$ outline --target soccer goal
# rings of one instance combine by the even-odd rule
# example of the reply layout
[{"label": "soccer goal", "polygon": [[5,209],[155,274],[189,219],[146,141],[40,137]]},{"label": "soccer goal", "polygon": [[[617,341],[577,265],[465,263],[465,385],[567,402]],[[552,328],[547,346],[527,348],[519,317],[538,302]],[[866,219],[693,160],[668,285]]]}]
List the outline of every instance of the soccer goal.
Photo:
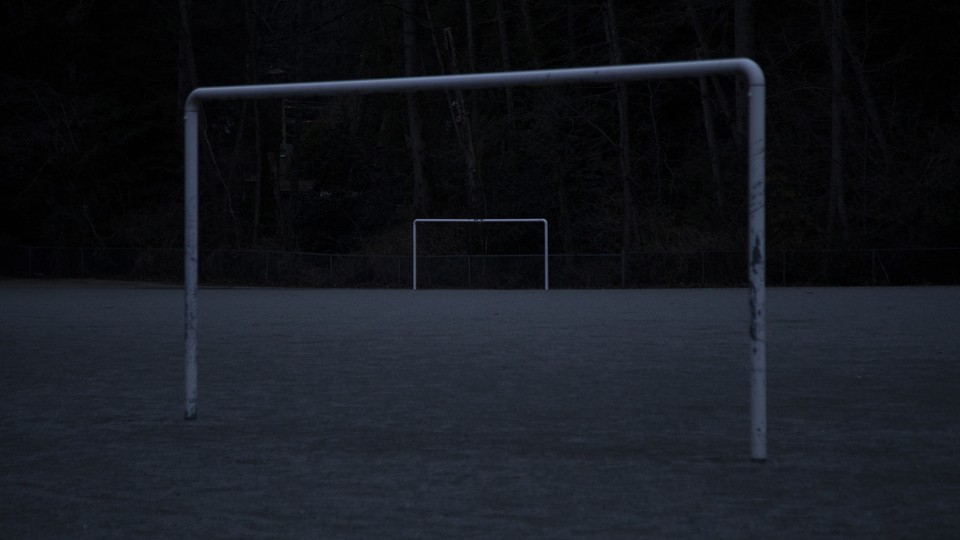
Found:
[{"label": "soccer goal", "polygon": [[549,290],[549,228],[547,220],[542,218],[479,218],[475,219],[455,218],[420,218],[413,221],[412,232],[412,289],[417,290],[418,266],[417,262],[418,256],[417,244],[419,223],[475,223],[479,224],[486,223],[541,223],[543,232],[543,290]]},{"label": "soccer goal", "polygon": [[765,82],[764,73],[754,61],[743,58],[696,61],[454,75],[298,83],[197,88],[187,97],[184,109],[184,188],[185,392],[185,419],[194,420],[197,413],[197,344],[198,328],[197,305],[198,277],[198,195],[199,115],[204,101],[276,98],[287,98],[457,90],[471,90],[523,86],[544,86],[568,84],[594,84],[663,79],[694,78],[727,75],[740,76],[749,89],[747,113],[748,137],[747,153],[748,167],[748,263],[750,319],[750,437],[751,459],[764,462],[767,455],[766,398],[765,273]]}]

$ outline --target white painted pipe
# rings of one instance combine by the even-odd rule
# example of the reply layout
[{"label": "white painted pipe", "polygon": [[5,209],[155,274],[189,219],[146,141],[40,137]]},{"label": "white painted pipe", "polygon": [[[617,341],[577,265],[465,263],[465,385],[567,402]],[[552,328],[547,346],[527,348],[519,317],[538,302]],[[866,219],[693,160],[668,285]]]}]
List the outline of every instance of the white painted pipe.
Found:
[{"label": "white painted pipe", "polygon": [[185,213],[184,238],[184,272],[185,308],[185,420],[196,420],[198,392],[197,376],[198,320],[197,314],[198,270],[198,139],[198,111],[189,109],[185,114],[185,193],[184,197]]},{"label": "white painted pipe", "polygon": [[766,355],[765,308],[765,275],[766,261],[765,238],[765,86],[762,79],[750,84],[748,123],[748,148],[749,156],[748,177],[749,187],[748,256],[750,287],[751,324],[750,328],[751,344],[750,414],[751,418],[751,459],[762,463],[767,457]]},{"label": "white painted pipe", "polygon": [[280,98],[443,90],[457,90],[520,86],[540,86],[579,83],[601,83],[676,78],[693,78],[716,75],[738,75],[743,77],[750,88],[748,130],[749,247],[748,252],[751,316],[750,328],[751,344],[750,362],[751,368],[751,460],[763,462],[767,457],[765,311],[765,164],[765,80],[762,70],[749,58],[730,59],[494,73],[403,78],[197,88],[189,95],[185,104],[185,203],[184,276],[186,304],[185,334],[186,394],[186,419],[195,419],[197,406],[197,209],[198,161],[197,113],[201,102],[207,100]]}]

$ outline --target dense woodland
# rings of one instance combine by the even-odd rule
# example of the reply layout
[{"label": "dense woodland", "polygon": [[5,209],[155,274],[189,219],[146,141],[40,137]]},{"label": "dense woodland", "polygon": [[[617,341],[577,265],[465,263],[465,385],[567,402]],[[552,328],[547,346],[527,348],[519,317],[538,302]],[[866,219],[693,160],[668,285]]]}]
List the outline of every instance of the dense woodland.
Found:
[{"label": "dense woodland", "polygon": [[[960,156],[960,3],[937,0],[802,0],[794,3],[741,0],[560,1],[556,0],[158,0],[126,2],[87,0],[7,0],[0,9],[2,50],[0,198],[3,242],[32,245],[177,247],[182,245],[182,106],[188,91],[198,86],[388,77],[654,62],[739,56],[754,58],[765,71],[768,85],[767,186],[768,244],[772,249],[960,247],[958,160]],[[343,253],[399,253],[409,249],[409,223],[415,217],[545,217],[550,219],[552,251],[563,254],[656,250],[740,249],[745,245],[746,213],[744,91],[733,78],[635,83],[205,104],[201,120],[201,245],[207,248],[294,250]]]}]

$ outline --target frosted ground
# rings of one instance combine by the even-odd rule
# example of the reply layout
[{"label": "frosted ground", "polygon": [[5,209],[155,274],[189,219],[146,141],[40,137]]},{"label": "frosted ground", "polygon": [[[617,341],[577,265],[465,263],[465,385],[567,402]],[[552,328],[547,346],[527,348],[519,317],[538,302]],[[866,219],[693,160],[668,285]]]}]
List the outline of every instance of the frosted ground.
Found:
[{"label": "frosted ground", "polygon": [[960,536],[960,288],[769,289],[768,296],[769,462],[759,465],[749,461],[747,297],[746,290],[504,291],[205,289],[200,294],[200,396],[198,421],[183,421],[182,290],[114,283],[0,282],[0,538],[684,538],[955,538]]}]

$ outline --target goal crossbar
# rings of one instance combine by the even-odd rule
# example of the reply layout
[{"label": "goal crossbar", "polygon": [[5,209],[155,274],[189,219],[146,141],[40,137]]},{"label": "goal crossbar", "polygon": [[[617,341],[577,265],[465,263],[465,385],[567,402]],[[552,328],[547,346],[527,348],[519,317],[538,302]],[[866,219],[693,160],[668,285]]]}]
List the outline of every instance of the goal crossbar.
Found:
[{"label": "goal crossbar", "polygon": [[543,248],[544,290],[549,290],[549,226],[547,220],[543,218],[418,218],[413,221],[412,230],[412,289],[417,290],[417,253],[418,223],[541,223],[543,227]]},{"label": "goal crossbar", "polygon": [[763,72],[755,62],[746,58],[711,60],[455,75],[257,85],[207,87],[194,89],[186,99],[184,111],[184,263],[185,329],[185,419],[196,419],[197,401],[197,380],[198,211],[199,107],[204,101],[397,93],[439,90],[461,90],[523,86],[544,86],[581,83],[590,84],[729,75],[741,77],[749,89],[748,98],[748,259],[750,322],[750,439],[751,459],[765,462],[767,454],[766,397],[765,268],[765,80]]}]

